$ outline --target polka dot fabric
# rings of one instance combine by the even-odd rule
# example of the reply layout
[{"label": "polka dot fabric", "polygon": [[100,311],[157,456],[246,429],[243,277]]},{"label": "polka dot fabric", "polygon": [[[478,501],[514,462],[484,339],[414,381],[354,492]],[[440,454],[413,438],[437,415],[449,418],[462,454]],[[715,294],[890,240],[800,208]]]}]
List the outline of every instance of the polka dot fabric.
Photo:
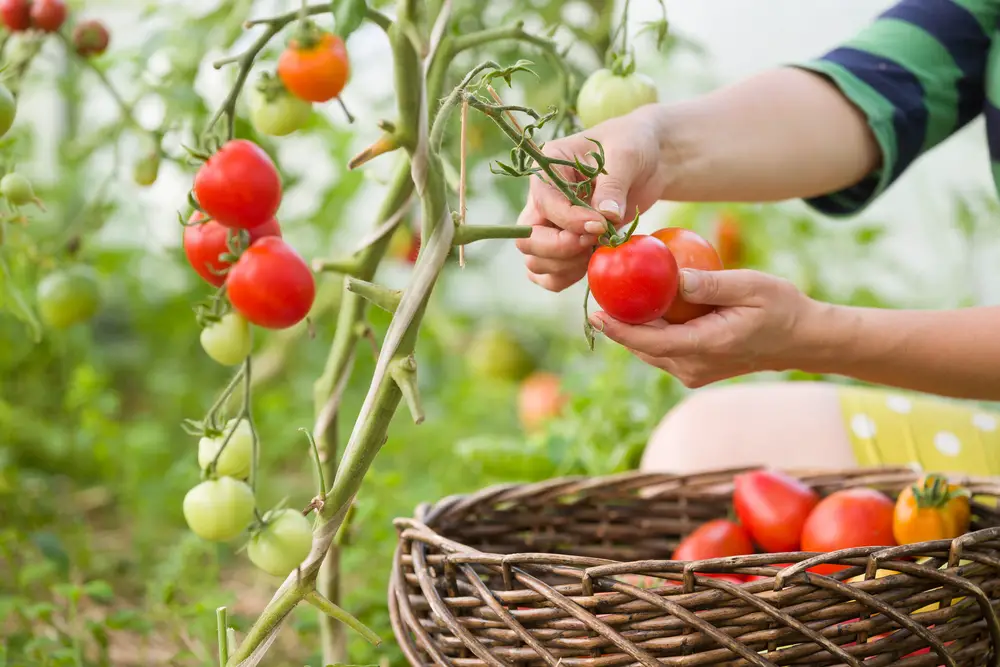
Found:
[{"label": "polka dot fabric", "polygon": [[875,388],[845,386],[839,388],[840,403],[856,458],[860,466],[918,466],[921,470],[964,473],[976,475],[1000,475],[1000,413],[983,409],[976,405],[946,399]]}]

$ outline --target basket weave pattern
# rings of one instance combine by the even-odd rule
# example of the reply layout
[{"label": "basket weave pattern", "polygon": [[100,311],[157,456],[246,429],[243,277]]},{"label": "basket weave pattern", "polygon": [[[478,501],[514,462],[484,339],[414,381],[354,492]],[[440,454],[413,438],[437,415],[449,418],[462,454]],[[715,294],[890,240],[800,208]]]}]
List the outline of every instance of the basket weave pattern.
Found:
[{"label": "basket weave pattern", "polygon": [[[411,665],[598,667],[632,666],[827,665],[922,667],[999,664],[1000,630],[1000,516],[994,503],[1000,495],[1000,478],[949,477],[973,491],[973,532],[958,538],[897,547],[863,547],[822,554],[763,554],[693,562],[667,561],[683,536],[705,521],[728,516],[734,470],[687,476],[637,473],[594,479],[566,478],[535,484],[501,486],[419,507],[414,518],[396,520],[400,535],[389,587],[390,614],[396,637]],[[894,495],[919,477],[911,468],[791,472],[823,495],[848,487],[868,486]],[[700,573],[737,573],[764,577],[741,585]],[[849,568],[825,577],[805,570],[822,562],[843,565]]]}]

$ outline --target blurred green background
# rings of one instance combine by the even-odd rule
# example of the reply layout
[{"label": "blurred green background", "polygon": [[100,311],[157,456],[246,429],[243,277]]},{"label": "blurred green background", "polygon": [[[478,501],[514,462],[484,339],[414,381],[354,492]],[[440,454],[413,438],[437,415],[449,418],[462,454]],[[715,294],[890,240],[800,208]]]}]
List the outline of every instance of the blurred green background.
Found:
[{"label": "blurred green background", "polygon": [[[209,293],[182,257],[177,210],[183,208],[193,169],[174,161],[224,96],[234,71],[212,69],[210,61],[245,47],[242,21],[293,7],[295,2],[75,2],[78,16],[106,17],[113,28],[112,49],[90,68],[66,56],[58,40],[46,43],[26,74],[18,123],[2,144],[7,165],[31,176],[47,211],[31,211],[29,225],[11,225],[0,252],[6,263],[0,337],[0,665],[214,665],[216,606],[229,605],[236,630],[244,630],[270,597],[277,582],[252,568],[237,548],[204,544],[185,529],[180,499],[198,481],[195,442],[179,425],[201,415],[227,380],[227,371],[209,361],[199,346],[192,306]],[[589,353],[582,334],[581,291],[546,295],[526,280],[512,243],[488,242],[468,248],[469,266],[449,265],[425,321],[417,351],[428,420],[418,428],[402,410],[362,490],[344,558],[344,606],[386,638],[391,637],[384,597],[395,535],[392,518],[410,515],[416,504],[502,482],[538,480],[561,474],[602,474],[633,468],[652,428],[687,390],[604,341]],[[917,267],[879,219],[831,222],[809,214],[803,206],[658,205],[642,225],[655,228],[669,222],[694,228],[716,242],[719,220],[729,220],[742,248],[741,264],[788,276],[815,298],[860,305],[945,307],[982,303],[996,268],[973,257],[1000,229],[993,200],[975,191],[951,196],[952,206],[935,224],[953,254]],[[287,183],[281,218],[288,239],[309,259],[351,250],[370,224],[392,160],[385,157],[356,172],[345,171],[348,158],[377,136],[376,119],[393,116],[390,64],[383,34],[365,27],[350,39],[355,82],[343,96],[358,120],[350,126],[336,104],[317,113],[306,133],[277,141],[261,138],[241,121],[237,133],[258,141],[277,155]],[[312,333],[303,328],[256,336],[255,413],[263,444],[262,508],[284,500],[301,507],[311,499],[313,473],[306,440],[297,429],[312,425],[312,384],[324,365],[339,298],[332,278],[322,284]],[[580,76],[599,67],[618,8],[614,3],[519,0],[488,3],[456,2],[464,31],[522,18],[533,31],[554,25]],[[72,261],[91,263],[101,274],[106,299],[95,320],[62,333],[32,325],[34,288],[43,275]],[[470,134],[472,164],[470,221],[512,224],[523,201],[525,182],[490,176],[487,161],[505,157],[509,146],[487,122],[475,118]],[[675,70],[697,89],[710,80],[712,53],[684,32],[662,53],[647,39],[636,40],[639,67],[668,89]],[[571,398],[562,416],[527,434],[516,415],[519,383],[531,369],[557,373]],[[265,664],[320,665],[315,612],[298,609]],[[345,438],[368,385],[375,359],[362,346],[338,427]],[[142,189],[132,181],[133,169],[151,150],[143,129],[162,129],[165,157],[156,185]],[[552,71],[539,61],[543,84],[510,93],[541,109],[559,96]],[[352,639],[350,662],[402,664],[392,640],[379,650]],[[402,287],[410,268],[402,253],[388,260],[379,279]],[[501,64],[532,55],[525,48],[507,44],[488,49]],[[655,12],[655,2],[635,2],[636,27]],[[387,316],[371,313],[376,337],[386,331]],[[485,54],[472,54],[454,67],[456,77]],[[272,63],[284,40],[278,37],[261,62]],[[901,291],[926,282],[945,289]],[[122,122],[122,102],[136,122]],[[123,98],[111,98],[103,77]]]}]

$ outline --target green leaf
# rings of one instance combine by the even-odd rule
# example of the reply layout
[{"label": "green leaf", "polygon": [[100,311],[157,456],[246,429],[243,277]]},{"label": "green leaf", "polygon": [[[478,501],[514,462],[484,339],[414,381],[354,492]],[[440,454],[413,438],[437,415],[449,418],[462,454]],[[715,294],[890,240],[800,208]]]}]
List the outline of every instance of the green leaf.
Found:
[{"label": "green leaf", "polygon": [[108,582],[101,580],[94,580],[84,585],[84,592],[90,598],[98,602],[109,603],[114,600],[114,592],[111,586]]},{"label": "green leaf", "polygon": [[333,0],[332,4],[333,12],[336,28],[340,37],[345,41],[349,35],[358,29],[364,20],[367,12],[367,5],[366,0]]}]

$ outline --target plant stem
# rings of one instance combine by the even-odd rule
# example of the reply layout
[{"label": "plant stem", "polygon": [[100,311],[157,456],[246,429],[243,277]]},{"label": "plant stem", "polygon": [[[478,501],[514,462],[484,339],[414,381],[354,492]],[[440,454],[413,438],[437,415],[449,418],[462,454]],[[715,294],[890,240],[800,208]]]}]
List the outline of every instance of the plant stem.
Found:
[{"label": "plant stem", "polygon": [[515,225],[465,225],[456,228],[453,244],[458,245],[464,245],[478,241],[492,239],[514,239],[530,237],[532,231],[531,227]]},{"label": "plant stem", "polygon": [[228,617],[227,608],[223,606],[218,608],[216,612],[217,618],[217,636],[219,656],[219,663],[220,667],[226,667],[229,657],[227,630],[228,626]]}]

